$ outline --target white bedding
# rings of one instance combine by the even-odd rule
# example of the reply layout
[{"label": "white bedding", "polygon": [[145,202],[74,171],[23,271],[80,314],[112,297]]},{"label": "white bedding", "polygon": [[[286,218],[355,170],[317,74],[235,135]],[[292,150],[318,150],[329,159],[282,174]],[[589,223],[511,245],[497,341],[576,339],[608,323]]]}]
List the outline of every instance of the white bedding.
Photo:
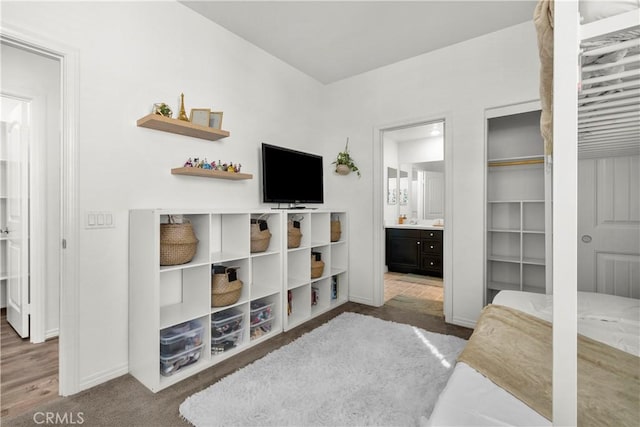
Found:
[{"label": "white bedding", "polygon": [[[458,363],[437,402],[427,425],[432,426],[550,426],[551,422],[479,373],[464,363]],[[578,292],[578,333],[636,355],[640,355],[640,300],[603,294]],[[551,321],[552,313],[552,297],[548,295],[513,291],[502,291],[494,298],[493,303],[508,306],[546,320]]]}]

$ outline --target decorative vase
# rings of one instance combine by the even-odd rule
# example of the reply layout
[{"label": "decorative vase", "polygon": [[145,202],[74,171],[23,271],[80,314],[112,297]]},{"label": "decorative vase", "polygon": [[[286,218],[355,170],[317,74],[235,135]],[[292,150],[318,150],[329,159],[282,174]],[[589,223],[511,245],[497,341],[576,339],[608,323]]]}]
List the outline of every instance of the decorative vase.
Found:
[{"label": "decorative vase", "polygon": [[351,171],[351,170],[348,165],[340,164],[336,166],[336,173],[337,173],[341,175],[348,175]]}]

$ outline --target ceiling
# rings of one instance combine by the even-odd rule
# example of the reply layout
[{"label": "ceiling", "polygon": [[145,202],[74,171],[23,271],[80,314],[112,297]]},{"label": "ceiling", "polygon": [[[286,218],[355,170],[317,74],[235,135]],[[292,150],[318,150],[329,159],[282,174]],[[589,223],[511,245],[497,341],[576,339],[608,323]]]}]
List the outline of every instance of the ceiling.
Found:
[{"label": "ceiling", "polygon": [[310,76],[322,83],[327,84],[508,27],[531,20],[536,2],[521,0],[483,1],[449,1],[180,1],[186,6]]}]

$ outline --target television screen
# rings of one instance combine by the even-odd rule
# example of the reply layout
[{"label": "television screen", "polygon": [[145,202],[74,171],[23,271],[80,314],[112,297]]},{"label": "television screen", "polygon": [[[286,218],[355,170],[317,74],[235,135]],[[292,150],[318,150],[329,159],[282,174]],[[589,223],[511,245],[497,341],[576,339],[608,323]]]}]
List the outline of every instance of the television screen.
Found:
[{"label": "television screen", "polygon": [[323,203],[323,170],[322,157],[317,155],[262,143],[262,173],[263,203]]}]

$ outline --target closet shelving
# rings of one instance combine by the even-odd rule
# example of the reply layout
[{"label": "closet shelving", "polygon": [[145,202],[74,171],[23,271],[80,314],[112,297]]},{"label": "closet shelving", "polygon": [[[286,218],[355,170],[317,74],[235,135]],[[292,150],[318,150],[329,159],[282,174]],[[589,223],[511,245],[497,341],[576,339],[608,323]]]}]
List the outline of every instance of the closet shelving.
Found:
[{"label": "closet shelving", "polygon": [[[282,284],[283,278],[282,213],[271,211],[212,211],[154,209],[150,210],[131,210],[130,215],[130,323],[129,362],[131,374],[151,390],[156,392],[282,332]],[[160,374],[160,330],[194,320],[204,326],[203,345],[198,361],[167,376]],[[159,232],[161,223],[167,222],[168,214],[189,220],[199,241],[196,254],[190,262],[181,265],[159,266],[160,237]],[[222,307],[213,307],[211,303],[211,269],[215,264],[238,268],[238,277],[243,283],[241,295],[236,303]],[[234,310],[242,315],[241,328],[235,331],[235,347],[220,351],[212,348],[211,322],[219,313]],[[272,236],[267,251],[256,253],[250,253],[250,219],[259,217],[266,219]],[[257,328],[249,322],[251,310],[254,303],[271,307],[271,318],[263,324],[259,334],[251,334]]]},{"label": "closet shelving", "polygon": [[[290,304],[290,310],[286,310],[283,316],[284,322],[284,329],[288,330],[307,321],[348,301],[349,276],[348,271],[348,219],[346,211],[333,211],[304,210],[286,214],[284,227],[286,230],[286,223],[290,220],[300,221],[302,236],[299,248],[286,248],[284,268],[286,291],[283,291],[283,304],[286,308]],[[311,260],[312,252],[320,252],[322,260],[325,264],[322,276],[311,279]],[[339,220],[341,227],[341,234],[339,240],[331,243],[330,232],[331,220]]]},{"label": "closet shelving", "polygon": [[490,303],[497,292],[503,290],[519,290],[544,293],[547,289],[548,240],[547,235],[550,204],[549,199],[550,180],[545,172],[545,161],[543,153],[543,146],[538,128],[540,113],[538,102],[533,102],[487,110],[487,127],[486,132],[487,152],[486,263],[485,303]]}]

